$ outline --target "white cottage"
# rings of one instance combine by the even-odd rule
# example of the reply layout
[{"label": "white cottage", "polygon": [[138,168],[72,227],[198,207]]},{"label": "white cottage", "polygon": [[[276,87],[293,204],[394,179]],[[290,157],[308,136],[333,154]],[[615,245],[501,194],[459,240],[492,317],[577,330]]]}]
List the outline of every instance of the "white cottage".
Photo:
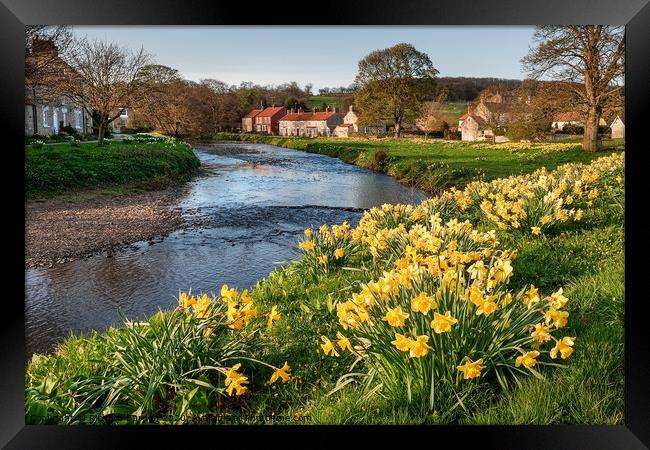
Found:
[{"label": "white cottage", "polygon": [[611,138],[614,139],[620,138],[623,139],[625,138],[625,126],[623,121],[618,114],[612,122],[610,126],[611,130]]}]

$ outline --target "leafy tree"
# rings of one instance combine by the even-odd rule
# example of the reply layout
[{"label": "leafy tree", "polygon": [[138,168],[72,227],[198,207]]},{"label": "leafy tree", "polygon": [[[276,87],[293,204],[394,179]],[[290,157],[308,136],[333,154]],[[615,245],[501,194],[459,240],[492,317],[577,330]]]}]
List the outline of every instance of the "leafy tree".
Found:
[{"label": "leafy tree", "polygon": [[395,124],[394,131],[395,137],[400,137],[404,120],[413,121],[418,116],[422,103],[433,90],[435,81],[435,77],[438,72],[434,67],[428,55],[415,49],[411,44],[401,43],[392,47],[372,52],[359,62],[358,71],[355,82],[359,90],[355,93],[355,101],[363,113],[361,121],[366,125],[383,119],[392,119]]},{"label": "leafy tree", "polygon": [[599,145],[598,134],[598,124],[604,107],[613,99],[620,97],[620,88],[624,75],[624,59],[625,49],[624,28],[616,26],[590,25],[586,26],[548,26],[538,26],[533,38],[536,45],[522,60],[525,69],[535,78],[547,77],[561,82],[574,94],[575,102],[584,116],[585,129],[582,148],[587,151],[596,151]]}]

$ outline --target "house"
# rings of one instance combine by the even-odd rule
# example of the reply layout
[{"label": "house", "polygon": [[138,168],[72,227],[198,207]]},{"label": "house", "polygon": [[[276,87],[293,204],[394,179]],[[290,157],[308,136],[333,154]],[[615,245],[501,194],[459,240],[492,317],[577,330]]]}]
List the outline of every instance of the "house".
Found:
[{"label": "house", "polygon": [[354,105],[350,105],[347,113],[343,118],[343,123],[335,128],[334,133],[335,137],[348,137],[351,132],[360,133],[373,133],[371,134],[384,133],[387,131],[387,124],[381,121],[371,124],[363,126],[359,126],[358,124],[361,113],[355,109]]},{"label": "house", "polygon": [[494,128],[496,127],[503,131],[507,127],[512,115],[512,104],[501,102],[489,102],[485,101],[481,98],[472,111],[465,114],[459,118],[459,127],[461,131],[461,139],[464,141],[471,141],[487,139],[495,139],[495,141],[508,141],[502,136],[495,137]]},{"label": "house", "polygon": [[81,134],[88,134],[92,133],[92,117],[84,108],[79,105],[72,104],[63,100],[50,98],[41,100],[36,95],[26,99],[25,108],[25,135],[55,135],[60,133],[64,127],[70,127]]},{"label": "house", "polygon": [[[25,135],[52,135],[59,134],[64,127],[70,127],[81,134],[92,133],[92,117],[82,106],[68,101],[61,96],[51,91],[49,81],[30,82],[26,80],[25,89]],[[41,55],[35,58],[44,58],[50,61],[52,76],[57,72],[64,71],[69,68],[58,56],[58,49],[52,40],[36,38],[28,51],[32,52],[36,47]]]},{"label": "house", "polygon": [[310,137],[321,136],[332,136],[335,128],[339,125],[343,123],[343,115],[335,108],[327,108],[324,112],[320,112],[315,109],[311,112],[304,112],[301,107],[296,111],[292,110],[279,120],[279,134],[283,136],[306,136]]},{"label": "house", "polygon": [[[581,113],[577,111],[572,111],[568,112],[564,112],[556,113],[553,117],[552,128],[559,130],[564,130],[565,125],[580,126],[584,126],[584,121],[583,121]],[[602,117],[599,122],[599,126],[605,126],[607,125],[604,119]]]},{"label": "house", "polygon": [[614,139],[618,138],[625,139],[625,126],[623,121],[618,114],[612,122],[610,126],[611,130],[611,138]]},{"label": "house", "polygon": [[493,138],[494,134],[488,123],[483,117],[476,115],[468,115],[463,121],[460,127],[461,133],[461,141],[473,141]]},{"label": "house", "polygon": [[254,131],[254,119],[263,109],[253,109],[247,114],[242,118],[242,124],[241,129],[242,133],[250,133]]},{"label": "house", "polygon": [[273,105],[266,108],[253,117],[254,125],[254,132],[266,134],[272,134],[276,135],[279,134],[279,120],[287,114],[286,108]]},{"label": "house", "polygon": [[130,112],[129,108],[124,108],[120,111],[116,110],[111,112],[111,117],[112,117],[119,112],[119,116],[111,122],[112,131],[118,133],[125,131],[125,129],[129,128],[133,128],[132,124],[134,120],[134,116],[131,109]]}]

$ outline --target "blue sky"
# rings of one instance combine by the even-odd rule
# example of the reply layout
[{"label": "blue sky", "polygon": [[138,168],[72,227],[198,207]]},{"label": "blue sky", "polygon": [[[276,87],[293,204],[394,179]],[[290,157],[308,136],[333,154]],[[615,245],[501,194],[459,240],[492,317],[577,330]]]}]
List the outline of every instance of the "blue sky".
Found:
[{"label": "blue sky", "polygon": [[295,81],[302,85],[312,82],[315,91],[324,86],[332,87],[347,86],[355,79],[358,61],[371,51],[388,47],[400,42],[411,43],[419,50],[428,54],[441,76],[460,76],[514,78],[521,79],[526,76],[521,70],[520,59],[527,53],[534,27],[514,26],[350,26],[293,27],[193,26],[74,26],[76,35],[115,42],[122,46],[137,49],[144,47],[158,63],[178,69],[185,78],[197,81],[203,78],[214,78],[234,85],[246,80],[263,85]]}]

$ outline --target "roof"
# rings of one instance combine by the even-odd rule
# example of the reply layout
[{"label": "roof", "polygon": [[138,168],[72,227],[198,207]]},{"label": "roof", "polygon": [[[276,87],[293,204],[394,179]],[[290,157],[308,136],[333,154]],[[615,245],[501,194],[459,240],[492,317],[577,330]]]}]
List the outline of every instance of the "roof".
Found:
[{"label": "roof", "polygon": [[290,113],[286,115],[279,120],[283,121],[323,121],[328,119],[334,115],[340,113],[330,112],[305,112],[301,113]]},{"label": "roof", "polygon": [[281,112],[284,110],[286,111],[284,107],[280,106],[281,107],[268,107],[266,108],[256,116],[254,117],[271,117]]},{"label": "roof", "polygon": [[583,120],[579,112],[575,111],[570,111],[572,112],[566,112],[556,113],[553,117],[553,122],[575,122]]},{"label": "roof", "polygon": [[348,123],[345,123],[337,125],[337,127],[341,127],[346,128],[353,127],[354,125],[355,124]]},{"label": "roof", "polygon": [[488,125],[487,121],[482,118],[483,117],[473,115],[468,116],[467,120],[468,119],[471,119],[475,121],[479,126],[480,127],[487,127]]},{"label": "roof", "polygon": [[253,109],[247,114],[242,118],[253,118],[263,111],[260,109]]},{"label": "roof", "polygon": [[510,104],[506,103],[492,102],[482,102],[485,107],[492,113],[505,113],[509,112],[512,108]]},{"label": "roof", "polygon": [[473,115],[473,112],[468,112],[459,117],[459,120],[464,120]]}]

